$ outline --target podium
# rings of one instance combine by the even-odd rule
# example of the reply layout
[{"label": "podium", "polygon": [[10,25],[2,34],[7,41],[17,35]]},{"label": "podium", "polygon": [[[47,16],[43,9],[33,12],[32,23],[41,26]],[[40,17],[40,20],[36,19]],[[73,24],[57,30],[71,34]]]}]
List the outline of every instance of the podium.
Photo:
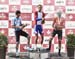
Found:
[{"label": "podium", "polygon": [[20,58],[24,59],[22,58],[27,59],[44,59],[49,58],[50,54],[50,52],[45,50],[40,50],[39,48],[35,51],[34,49],[33,51],[21,52],[19,53],[19,57],[16,56],[16,53],[7,53],[9,59],[10,57],[12,59],[13,58],[22,59]]}]

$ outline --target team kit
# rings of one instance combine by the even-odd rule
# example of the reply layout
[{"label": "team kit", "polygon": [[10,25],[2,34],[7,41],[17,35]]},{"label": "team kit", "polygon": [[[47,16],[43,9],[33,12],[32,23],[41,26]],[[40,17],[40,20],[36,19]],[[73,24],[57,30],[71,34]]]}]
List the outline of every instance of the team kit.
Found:
[{"label": "team kit", "polygon": [[[30,24],[22,24],[22,19],[20,15],[21,15],[21,14],[20,10],[16,10],[15,15],[16,15],[14,19],[12,19],[12,28],[16,29],[15,30],[16,42],[16,55],[18,55],[18,49],[20,41],[20,35],[21,35],[27,38],[28,39],[26,49],[29,50],[33,50],[35,49],[31,48],[30,43],[30,37],[28,33],[22,30],[23,28],[29,25]],[[43,26],[41,25],[45,24],[45,19],[46,21],[45,16],[46,16],[44,12],[42,10],[42,5],[39,4],[38,6],[37,4],[37,8],[38,10],[34,12],[34,29],[35,37],[35,41],[36,49],[34,50],[37,50],[37,44],[39,36],[38,34],[40,34],[41,40],[41,45],[40,49],[44,47],[42,46],[43,44],[44,35],[43,30]],[[61,46],[62,34],[62,30],[65,26],[64,23],[64,19],[60,16],[62,16],[62,12],[63,11],[59,10],[56,12],[57,16],[58,17],[54,17],[52,25],[53,29],[52,34],[51,32],[51,37],[49,39],[49,47],[45,50],[50,51],[51,49],[51,45],[52,41],[56,34],[58,35],[58,43],[59,47],[58,51],[58,55],[61,56]]]}]

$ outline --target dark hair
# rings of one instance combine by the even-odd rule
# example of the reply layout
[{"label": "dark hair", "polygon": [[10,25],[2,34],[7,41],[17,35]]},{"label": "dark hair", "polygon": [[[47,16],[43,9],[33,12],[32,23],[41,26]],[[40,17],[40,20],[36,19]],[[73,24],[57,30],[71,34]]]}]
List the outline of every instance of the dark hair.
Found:
[{"label": "dark hair", "polygon": [[15,13],[17,16],[17,14],[21,14],[21,13],[18,9]]}]

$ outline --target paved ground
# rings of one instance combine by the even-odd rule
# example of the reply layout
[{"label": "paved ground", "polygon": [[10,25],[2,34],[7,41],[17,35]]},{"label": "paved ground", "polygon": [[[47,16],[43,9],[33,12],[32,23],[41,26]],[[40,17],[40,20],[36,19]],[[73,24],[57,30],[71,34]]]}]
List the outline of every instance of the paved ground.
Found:
[{"label": "paved ground", "polygon": [[8,53],[6,59],[70,59],[68,58],[66,53],[61,53],[62,55],[60,58],[57,53],[50,53],[47,51],[34,51],[32,52],[19,53],[20,56],[18,57],[14,56],[17,54],[15,53]]}]

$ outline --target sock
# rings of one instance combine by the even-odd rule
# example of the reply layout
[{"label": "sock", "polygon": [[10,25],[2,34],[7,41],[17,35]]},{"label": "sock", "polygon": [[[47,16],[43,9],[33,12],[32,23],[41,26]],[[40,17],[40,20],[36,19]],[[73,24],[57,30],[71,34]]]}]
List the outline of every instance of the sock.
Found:
[{"label": "sock", "polygon": [[18,48],[16,48],[16,52],[18,52]]},{"label": "sock", "polygon": [[52,41],[50,39],[49,44],[49,49],[51,49],[51,43]]},{"label": "sock", "polygon": [[59,55],[61,50],[59,47]]}]

